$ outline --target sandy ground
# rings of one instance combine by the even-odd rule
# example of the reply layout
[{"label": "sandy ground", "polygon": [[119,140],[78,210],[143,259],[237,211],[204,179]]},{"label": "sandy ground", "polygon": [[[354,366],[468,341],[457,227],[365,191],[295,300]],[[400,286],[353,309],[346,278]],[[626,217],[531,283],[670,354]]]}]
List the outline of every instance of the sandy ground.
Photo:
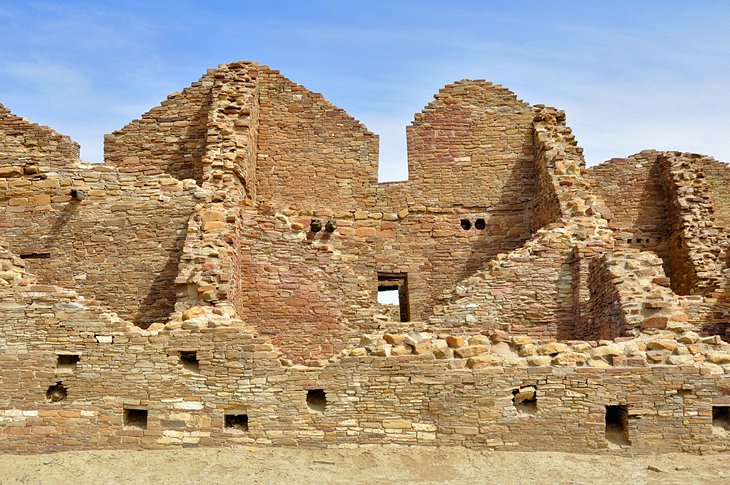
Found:
[{"label": "sandy ground", "polygon": [[684,454],[655,455],[633,458],[602,455],[577,455],[558,453],[489,452],[454,448],[368,447],[353,449],[338,448],[323,450],[280,448],[237,447],[221,449],[187,449],[156,451],[103,451],[71,452],[41,455],[0,455],[0,483],[55,484],[208,484],[247,483],[266,484],[311,484],[334,483],[349,484],[372,483],[381,484],[404,483],[470,483],[521,484],[563,483],[568,484],[641,483],[660,484],[730,483],[730,456],[723,454],[699,456]]}]

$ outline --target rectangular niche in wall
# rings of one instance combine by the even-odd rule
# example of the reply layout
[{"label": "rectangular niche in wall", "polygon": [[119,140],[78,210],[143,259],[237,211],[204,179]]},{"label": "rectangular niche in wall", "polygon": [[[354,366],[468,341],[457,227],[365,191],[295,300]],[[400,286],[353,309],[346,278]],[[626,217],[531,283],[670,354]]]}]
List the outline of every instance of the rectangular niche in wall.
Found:
[{"label": "rectangular niche in wall", "polygon": [[230,411],[225,413],[224,418],[224,426],[227,432],[228,431],[247,432],[249,429],[248,419],[248,415],[237,411]]},{"label": "rectangular niche in wall", "polygon": [[182,349],[179,353],[181,363],[184,369],[195,373],[199,373],[200,369],[196,351],[182,351]]},{"label": "rectangular niche in wall", "polygon": [[625,405],[607,405],[605,408],[605,436],[608,441],[613,444],[627,446],[631,444],[629,439],[628,428],[628,407]]},{"label": "rectangular niche in wall", "polygon": [[712,406],[712,421],[713,427],[716,432],[720,432],[722,434],[726,434],[730,433],[730,406]]},{"label": "rectangular niche in wall", "polygon": [[410,321],[407,273],[382,273],[378,272],[378,302],[386,304],[397,304],[399,307],[399,315],[401,323]]},{"label": "rectangular niche in wall", "polygon": [[123,420],[125,428],[134,429],[147,429],[148,412],[146,409],[142,408],[124,407],[124,413]]},{"label": "rectangular niche in wall", "polygon": [[71,371],[75,370],[80,359],[80,356],[76,354],[57,354],[57,369],[65,371]]},{"label": "rectangular niche in wall", "polygon": [[50,253],[48,252],[31,252],[27,253],[21,253],[20,256],[21,259],[49,259],[50,257]]}]

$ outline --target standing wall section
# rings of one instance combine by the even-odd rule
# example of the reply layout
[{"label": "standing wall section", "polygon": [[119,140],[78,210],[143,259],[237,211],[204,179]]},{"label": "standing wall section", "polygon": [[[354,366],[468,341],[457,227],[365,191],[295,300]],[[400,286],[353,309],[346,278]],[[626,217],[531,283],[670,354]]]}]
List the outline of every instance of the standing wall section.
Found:
[{"label": "standing wall section", "polygon": [[702,170],[708,158],[701,155],[676,152],[666,152],[660,159],[661,176],[668,198],[668,220],[671,233],[669,247],[671,264],[670,273],[672,288],[679,295],[709,295],[720,287],[721,273],[726,266],[728,240],[724,229],[718,225],[714,213],[713,201],[710,195],[712,191]]},{"label": "standing wall section", "polygon": [[610,210],[611,214],[610,221],[617,237],[627,245],[636,249],[655,251],[664,261],[665,271],[670,272],[669,233],[667,219],[667,199],[662,181],[658,160],[662,153],[654,151],[643,151],[626,158],[616,158],[594,167],[590,167],[587,174],[592,181],[595,193]]},{"label": "standing wall section", "polygon": [[[564,365],[518,367],[490,366],[487,360],[475,358],[434,359],[432,354],[380,357],[354,354],[331,360],[322,367],[282,367],[279,352],[264,339],[238,327],[149,332],[134,329],[83,304],[67,289],[22,284],[17,287],[0,286],[0,308],[3,314],[1,339],[6,339],[0,362],[0,449],[6,452],[32,452],[103,448],[157,448],[235,445],[324,446],[350,444],[381,444],[459,446],[497,450],[595,452],[611,450],[605,432],[605,405],[626,405],[628,412],[627,434],[630,444],[622,451],[632,453],[727,451],[728,447],[713,425],[713,406],[730,406],[728,375],[719,364],[686,362],[693,355],[674,355],[677,365],[648,365],[636,342],[615,342],[592,349],[587,343],[535,345],[523,337],[519,352],[536,362],[561,361]],[[528,414],[515,405],[515,393],[534,387],[535,409]],[[327,401],[324,412],[307,407],[307,390],[324,389]],[[697,356],[714,359],[728,355],[712,349],[720,345],[697,344]],[[247,429],[226,428],[226,414],[247,415]],[[75,368],[58,368],[58,351],[80,356]],[[124,409],[146,410],[146,423],[125,422]],[[195,351],[199,364],[197,371],[184,367],[180,352]],[[47,398],[47,389],[60,384],[67,391],[64,399],[55,402]],[[594,353],[604,367],[581,366]],[[692,346],[664,339],[657,341],[688,349]],[[611,366],[600,355],[624,364]],[[629,361],[644,362],[631,367]]]},{"label": "standing wall section", "polygon": [[166,173],[181,180],[188,178],[195,179],[199,184],[202,179],[202,157],[205,150],[207,132],[207,121],[210,108],[210,92],[213,81],[212,70],[197,82],[180,92],[172,94],[159,106],[154,108],[121,129],[105,136],[104,153],[106,163],[119,167],[120,171],[148,175]]},{"label": "standing wall section", "polygon": [[280,75],[278,71],[262,68],[260,79],[260,124],[258,144],[257,175],[258,201],[277,208],[295,207],[302,210],[328,212],[374,206],[377,181],[378,151],[378,138],[343,110],[332,105],[319,94],[312,92]]},{"label": "standing wall section", "polygon": [[31,176],[57,170],[78,161],[80,148],[78,144],[66,136],[60,134],[50,128],[32,123],[22,117],[16,116],[0,103],[0,176],[5,178],[18,177],[25,175]]},{"label": "standing wall section", "polygon": [[[174,283],[179,258],[186,232],[187,222],[194,205],[194,188],[166,175],[139,178],[128,174],[120,174],[110,167],[96,166],[44,179],[13,178],[0,180],[0,226],[12,250],[26,258],[28,266],[44,284],[55,284],[77,289],[83,295],[95,299],[120,315],[141,325],[166,320],[175,303]],[[72,189],[85,194],[83,201],[71,196]]]}]

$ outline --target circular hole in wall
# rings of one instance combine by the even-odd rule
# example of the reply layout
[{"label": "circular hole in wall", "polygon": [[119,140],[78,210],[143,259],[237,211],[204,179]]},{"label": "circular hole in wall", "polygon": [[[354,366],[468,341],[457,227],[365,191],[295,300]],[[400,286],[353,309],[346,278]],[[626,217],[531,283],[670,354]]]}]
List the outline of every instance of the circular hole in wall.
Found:
[{"label": "circular hole in wall", "polygon": [[476,229],[481,230],[485,229],[486,225],[485,219],[481,218],[480,218],[478,219],[477,219],[474,225]]},{"label": "circular hole in wall", "polygon": [[462,228],[462,229],[467,230],[471,229],[471,223],[469,219],[461,219],[460,224]]}]

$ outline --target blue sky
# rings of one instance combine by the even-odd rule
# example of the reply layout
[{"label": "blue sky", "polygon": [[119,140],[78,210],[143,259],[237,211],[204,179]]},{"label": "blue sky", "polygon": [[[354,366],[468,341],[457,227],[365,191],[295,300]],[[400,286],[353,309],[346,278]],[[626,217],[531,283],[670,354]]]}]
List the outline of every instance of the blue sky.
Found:
[{"label": "blue sky", "polygon": [[405,179],[405,127],[443,85],[464,78],[486,79],[505,85],[526,101],[564,108],[589,164],[651,148],[702,152],[730,162],[730,2],[722,1],[427,1],[182,1],[0,1],[0,101],[16,113],[71,136],[82,145],[82,158],[93,162],[102,160],[103,135],[120,127],[201,76],[207,68],[243,58],[267,64],[343,108],[381,136],[381,180]]}]

